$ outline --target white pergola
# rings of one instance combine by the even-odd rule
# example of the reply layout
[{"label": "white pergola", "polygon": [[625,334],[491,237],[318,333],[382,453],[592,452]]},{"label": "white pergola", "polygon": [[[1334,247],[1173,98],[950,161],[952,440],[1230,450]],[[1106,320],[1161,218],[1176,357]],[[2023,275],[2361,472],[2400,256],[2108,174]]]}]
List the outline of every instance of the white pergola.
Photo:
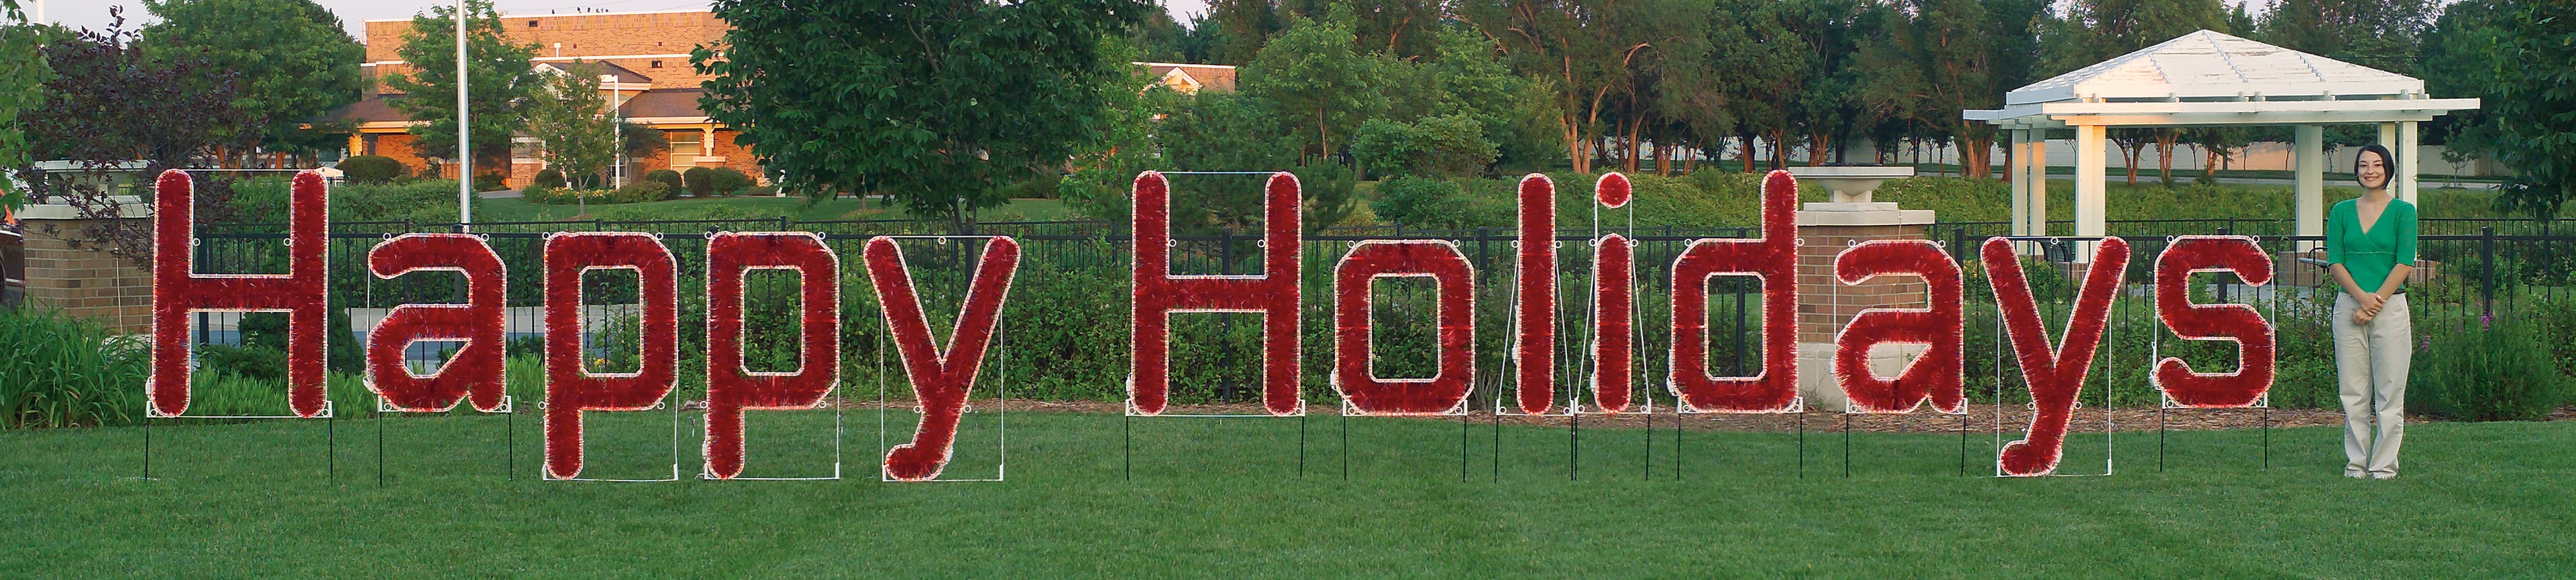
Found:
[{"label": "white pergola", "polygon": [[2323,125],[2377,124],[2380,142],[2398,154],[2391,187],[2396,195],[2413,203],[2417,196],[2418,124],[2451,111],[2478,108],[2478,98],[2436,99],[2427,94],[2422,80],[2206,30],[2202,30],[2008,92],[2002,109],[1963,111],[1964,119],[1995,124],[2009,135],[2013,235],[2047,235],[2045,130],[2072,128],[2075,135],[2075,236],[2096,237],[2106,235],[2106,131],[2113,127],[2173,127],[2247,125],[2294,125],[2298,235],[2323,235],[2325,219]]}]

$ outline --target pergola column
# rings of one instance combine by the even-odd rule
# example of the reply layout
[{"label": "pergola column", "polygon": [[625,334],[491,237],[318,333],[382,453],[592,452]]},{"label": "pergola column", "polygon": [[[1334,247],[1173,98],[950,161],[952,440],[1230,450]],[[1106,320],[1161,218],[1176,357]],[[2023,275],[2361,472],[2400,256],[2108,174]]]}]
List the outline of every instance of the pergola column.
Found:
[{"label": "pergola column", "polygon": [[2028,194],[2031,184],[2030,175],[2026,168],[2029,164],[2026,145],[2031,131],[2024,129],[2011,129],[2006,131],[2009,150],[2008,161],[2011,213],[2008,233],[2015,236],[2028,235],[2027,229],[2029,206]]},{"label": "pergola column", "polygon": [[2023,165],[2028,170],[2029,184],[2026,192],[2029,197],[2030,212],[2027,218],[2030,235],[2048,235],[2047,220],[2047,180],[2046,129],[2033,129],[2026,138],[2028,162]]},{"label": "pergola column", "polygon": [[2398,145],[2394,150],[2397,154],[2397,167],[2393,168],[2395,193],[2402,199],[2412,204],[2418,203],[2419,146],[2420,128],[2417,121],[2402,121],[2398,133]]},{"label": "pergola column", "polygon": [[[2075,197],[2075,236],[2097,238],[2106,235],[2106,125],[2074,125],[2076,154]],[[2089,263],[2093,249],[2092,241],[2076,244],[2076,261]],[[2039,215],[2039,223],[2045,224],[2045,215]]]},{"label": "pergola column", "polygon": [[[2324,155],[2322,125],[2297,125],[2295,129],[2295,157],[2296,234],[2300,236],[2323,236],[2325,232],[2325,206],[2323,200],[2323,175],[2326,162]],[[2320,247],[2321,241],[2300,243],[2301,252]]]}]

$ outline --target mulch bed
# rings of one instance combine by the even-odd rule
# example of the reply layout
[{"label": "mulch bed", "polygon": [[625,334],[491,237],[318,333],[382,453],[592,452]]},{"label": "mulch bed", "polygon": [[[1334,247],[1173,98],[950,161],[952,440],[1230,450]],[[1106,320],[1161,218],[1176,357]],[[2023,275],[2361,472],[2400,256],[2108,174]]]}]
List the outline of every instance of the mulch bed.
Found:
[{"label": "mulch bed", "polygon": [[[1999,417],[1994,405],[1971,405],[1966,416],[1940,414],[1926,407],[1912,414],[1856,415],[1814,410],[1799,414],[1697,414],[1684,416],[1683,424],[1692,430],[1761,432],[1840,431],[1847,422],[1851,431],[1891,433],[1920,433],[1995,432]],[[2108,427],[2117,431],[2153,431],[2162,428],[2173,430],[2257,429],[2266,423],[2275,428],[2337,425],[2344,419],[2341,410],[2297,409],[2234,409],[2197,410],[2119,409],[2110,414]],[[1009,411],[1063,412],[1113,414],[1125,412],[1124,402],[1014,400],[1007,401]],[[1588,414],[1579,418],[1583,427],[1636,429],[1649,427],[1671,429],[1675,419],[1669,408],[1660,408],[1650,417],[1637,414],[1604,415]],[[1173,404],[1166,408],[1164,415],[1257,415],[1266,413],[1259,404]],[[2072,432],[2104,432],[2104,412],[2095,408],[2077,408],[2070,425]],[[1569,427],[1573,417],[1506,415],[1499,419],[1505,424]],[[2006,431],[2022,431],[2030,423],[2031,411],[2025,406],[2005,405],[2000,416]],[[1338,415],[1340,408],[1329,405],[1309,405],[1308,413],[1321,416]],[[1465,420],[1481,424],[1496,421],[1489,412],[1472,410]],[[848,400],[849,409],[874,409],[879,405],[873,400]],[[2576,406],[2553,413],[2552,420],[2576,420]],[[991,410],[998,401],[987,399],[971,402],[972,409]],[[1459,421],[1460,416],[1414,417],[1418,420]],[[916,405],[911,401],[887,401],[890,408],[909,408]]]}]

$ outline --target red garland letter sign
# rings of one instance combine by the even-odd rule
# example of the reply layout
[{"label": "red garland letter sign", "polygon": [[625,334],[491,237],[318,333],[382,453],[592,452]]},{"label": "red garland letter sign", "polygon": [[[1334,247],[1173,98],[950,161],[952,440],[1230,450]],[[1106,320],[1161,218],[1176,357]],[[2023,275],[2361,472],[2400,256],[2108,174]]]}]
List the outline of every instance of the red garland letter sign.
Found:
[{"label": "red garland letter sign", "polygon": [[[1629,410],[1633,388],[1635,293],[1634,242],[1617,232],[1595,239],[1594,264],[1594,311],[1596,323],[1593,351],[1592,387],[1595,402],[1606,412],[1624,412]],[[1623,174],[1613,172],[1602,175],[1596,183],[1596,200],[1604,207],[1617,209],[1630,202],[1631,184]]]},{"label": "red garland letter sign", "polygon": [[328,195],[318,172],[299,172],[291,186],[288,247],[290,272],[284,275],[196,274],[193,268],[193,194],[191,178],[180,169],[162,172],[157,181],[154,227],[153,371],[146,388],[152,408],[159,416],[179,416],[189,407],[191,386],[189,313],[196,311],[289,312],[287,369],[289,404],[297,417],[315,417],[326,411],[324,369],[326,290],[325,261]]},{"label": "red garland letter sign", "polygon": [[[748,409],[794,409],[814,407],[837,384],[839,365],[839,261],[818,235],[810,233],[727,233],[714,234],[707,242],[707,406],[705,448],[705,474],[726,480],[740,475],[744,461],[743,413]],[[782,269],[794,271],[799,279],[800,363],[795,373],[753,372],[744,368],[744,278],[751,269]]]},{"label": "red garland letter sign", "polygon": [[[1443,241],[1371,241],[1355,244],[1335,268],[1335,387],[1350,404],[1361,413],[1384,415],[1432,415],[1459,411],[1465,402],[1474,378],[1474,350],[1473,275],[1471,266],[1455,246]],[[1372,284],[1378,277],[1431,277],[1437,285],[1438,369],[1430,379],[1380,379],[1373,366],[1371,306]]]},{"label": "red garland letter sign", "polygon": [[1516,371],[1516,398],[1521,412],[1533,414],[1546,413],[1552,409],[1554,390],[1557,274],[1555,232],[1555,199],[1552,181],[1544,175],[1532,173],[1520,181],[1517,204],[1519,235],[1517,250],[1518,273],[1513,316],[1517,329],[1512,355]]},{"label": "red garland letter sign", "polygon": [[[370,333],[365,352],[371,388],[391,407],[405,412],[444,412],[470,396],[474,408],[487,413],[501,410],[504,394],[504,316],[505,274],[500,258],[480,236],[452,233],[413,233],[391,238],[372,248],[368,254],[370,271],[381,280],[421,271],[452,271],[461,274],[467,285],[467,303],[434,305],[407,304],[394,307]],[[444,366],[428,377],[413,375],[405,364],[405,352],[414,342],[427,340],[467,341]]]},{"label": "red garland letter sign", "polygon": [[1264,257],[1263,275],[1171,275],[1170,194],[1165,176],[1148,170],[1134,179],[1132,216],[1134,232],[1130,394],[1133,413],[1158,415],[1166,405],[1169,376],[1169,314],[1173,312],[1251,312],[1263,314],[1264,403],[1271,415],[1293,415],[1301,412],[1299,311],[1300,291],[1301,195],[1296,177],[1284,172],[1272,175],[1266,186]]},{"label": "red garland letter sign", "polygon": [[[544,425],[547,475],[558,480],[576,478],[582,467],[582,412],[587,410],[628,411],[652,409],[675,385],[677,357],[676,260],[654,235],[641,233],[589,232],[554,234],[545,240],[546,387]],[[591,269],[636,269],[642,303],[640,370],[635,373],[597,374],[584,369],[582,274]]]},{"label": "red garland letter sign", "polygon": [[965,305],[956,320],[947,349],[937,348],[901,250],[893,238],[881,236],[870,239],[864,252],[872,286],[919,404],[922,420],[911,443],[897,446],[886,455],[883,469],[888,476],[898,480],[915,481],[935,479],[949,460],[960,415],[1000,318],[1020,257],[1020,248],[1012,237],[994,237],[987,245],[969,285]]},{"label": "red garland letter sign", "polygon": [[[1672,311],[1669,371],[1671,390],[1691,412],[1782,412],[1791,409],[1797,398],[1795,342],[1797,305],[1796,284],[1796,183],[1789,172],[1776,170],[1766,176],[1763,187],[1763,237],[1755,240],[1695,239],[1672,266]],[[1709,278],[1723,274],[1756,276],[1762,280],[1762,336],[1763,370],[1754,377],[1721,378],[1710,375],[1707,366],[1707,300]]]},{"label": "red garland letter sign", "polygon": [[2165,325],[2181,339],[2230,341],[2237,343],[2240,366],[2235,373],[2197,374],[2181,359],[2169,356],[2157,362],[2153,375],[2156,385],[2179,405],[2191,407],[2244,407],[2253,405],[2272,385],[2276,370],[2274,329],[2252,306],[2241,304],[2194,305],[2190,300],[2191,273],[2230,271],[2252,286],[2267,285],[2273,276],[2272,263],[2252,238],[2239,236],[2181,236],[2158,255],[2155,272],[2157,312]]},{"label": "red garland letter sign", "polygon": [[2030,288],[2010,243],[2002,238],[1990,238],[1981,249],[1983,262],[2036,410],[2025,439],[2007,444],[1998,459],[2006,476],[2030,476],[2051,474],[2059,462],[2072,408],[2106,328],[2106,315],[2122,283],[2129,255],[2127,242],[2119,237],[2106,237],[2099,243],[2078,297],[2067,329],[2058,350],[2053,356]]},{"label": "red garland letter sign", "polygon": [[[1849,401],[1863,413],[1910,413],[1928,398],[1937,410],[1949,413],[1963,412],[1963,286],[1961,269],[1937,244],[1924,240],[1875,240],[1853,246],[1836,255],[1836,276],[1842,284],[1855,285],[1880,275],[1911,275],[1923,277],[1930,289],[1930,309],[1875,308],[1862,311],[1838,333],[1833,370]],[[1930,345],[1892,380],[1876,377],[1868,367],[1868,352],[1879,343],[1914,343]]]}]

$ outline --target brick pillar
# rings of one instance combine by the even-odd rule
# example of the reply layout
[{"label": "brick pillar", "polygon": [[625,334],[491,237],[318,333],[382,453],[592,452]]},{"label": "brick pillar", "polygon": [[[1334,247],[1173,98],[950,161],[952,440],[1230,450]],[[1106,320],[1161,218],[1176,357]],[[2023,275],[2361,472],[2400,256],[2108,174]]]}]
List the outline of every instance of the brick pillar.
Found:
[{"label": "brick pillar", "polygon": [[[1879,239],[1923,239],[1925,230],[1934,220],[1932,210],[1900,210],[1894,202],[1861,202],[1857,203],[1808,203],[1799,214],[1799,305],[1798,324],[1800,388],[1810,407],[1831,411],[1844,410],[1844,397],[1832,371],[1833,343],[1838,332],[1861,311],[1872,308],[1928,308],[1927,285],[1920,278],[1907,276],[1877,277],[1859,285],[1843,286],[1833,276],[1834,257],[1853,244]],[[1910,358],[1923,350],[1922,345],[1883,345],[1873,351],[1871,367],[1882,376],[1896,375]]]},{"label": "brick pillar", "polygon": [[[103,251],[74,249],[71,243],[96,221],[79,219],[71,207],[55,205],[29,206],[24,214],[27,293],[27,308],[54,308],[71,315],[97,321],[118,332],[139,334],[151,332],[151,272]],[[148,221],[149,209],[128,204],[126,221]]]}]

